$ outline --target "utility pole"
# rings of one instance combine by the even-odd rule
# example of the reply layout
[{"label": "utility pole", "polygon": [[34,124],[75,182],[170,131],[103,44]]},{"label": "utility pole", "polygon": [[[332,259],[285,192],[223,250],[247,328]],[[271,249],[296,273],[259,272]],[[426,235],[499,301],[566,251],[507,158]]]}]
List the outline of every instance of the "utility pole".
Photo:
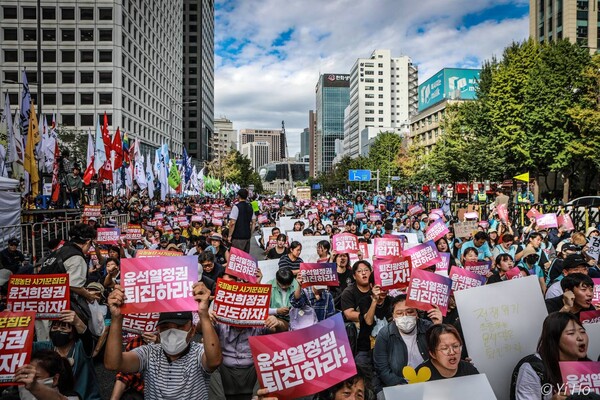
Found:
[{"label": "utility pole", "polygon": [[290,188],[290,193],[293,189],[293,180],[291,166],[289,158],[289,151],[288,147],[287,136],[285,130],[285,121],[282,120],[282,131],[284,139],[284,143],[286,152],[287,163],[288,169],[288,176]]}]

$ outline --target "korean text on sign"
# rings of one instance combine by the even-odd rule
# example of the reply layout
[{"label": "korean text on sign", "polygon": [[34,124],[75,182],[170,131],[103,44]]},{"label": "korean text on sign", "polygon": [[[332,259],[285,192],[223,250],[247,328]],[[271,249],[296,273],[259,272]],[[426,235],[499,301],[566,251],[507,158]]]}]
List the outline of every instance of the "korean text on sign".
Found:
[{"label": "korean text on sign", "polygon": [[402,243],[399,239],[393,238],[374,238],[374,257],[378,258],[382,258],[399,257],[402,253]]},{"label": "korean text on sign", "polygon": [[426,239],[436,241],[445,236],[449,231],[449,230],[445,223],[440,219],[438,219],[426,229]]},{"label": "korean text on sign", "polygon": [[567,361],[565,362],[559,362],[563,383],[565,383],[570,394],[581,394],[586,395],[590,393],[600,394],[600,362],[586,361]]},{"label": "korean text on sign", "polygon": [[97,237],[96,242],[100,244],[117,244],[120,238],[120,228],[97,228]]},{"label": "korean text on sign", "polygon": [[403,252],[403,256],[410,257],[411,259],[412,267],[416,269],[418,268],[422,269],[436,264],[442,260],[435,244],[433,241],[428,241],[424,243],[411,248]]},{"label": "korean text on sign", "polygon": [[359,252],[358,241],[357,236],[349,233],[341,233],[333,236],[332,240],[333,242],[333,249],[337,254],[344,253],[351,253],[355,254]]},{"label": "korean text on sign", "polygon": [[138,314],[132,314],[124,315],[122,326],[123,331],[138,334],[148,333],[152,333],[157,331],[157,325],[160,314],[158,313],[142,313]]},{"label": "korean text on sign", "polygon": [[262,387],[281,398],[292,398],[308,396],[338,383],[356,374],[356,368],[352,355],[341,314],[338,314],[300,331],[280,333],[274,335],[250,337],[249,341],[258,377]]},{"label": "korean text on sign", "polygon": [[124,259],[121,266],[122,281],[121,281],[126,299],[122,310],[123,314],[155,312],[186,311],[193,311],[197,309],[197,304],[194,299],[192,289],[193,285],[198,279],[197,257],[192,256],[183,256],[179,257],[159,257]]},{"label": "korean text on sign", "polygon": [[256,275],[258,266],[257,260],[249,254],[239,249],[232,247],[230,250],[229,262],[226,269],[226,273],[237,277],[251,283],[256,283],[257,279]]},{"label": "korean text on sign", "polygon": [[93,217],[101,217],[101,205],[84,205],[84,209],[82,215],[82,217],[90,218]]},{"label": "korean text on sign", "polygon": [[0,312],[0,386],[14,385],[14,372],[20,367],[29,362],[33,339],[35,314],[34,312]]},{"label": "korean text on sign", "polygon": [[384,290],[397,288],[398,289],[408,287],[412,267],[411,265],[410,258],[404,257],[393,257],[386,259],[373,259],[373,269],[375,284],[380,286]]},{"label": "korean text on sign", "polygon": [[19,312],[32,311],[36,313],[36,317],[40,319],[58,319],[62,311],[70,308],[70,297],[69,278],[68,274],[46,274],[44,275],[12,275],[9,281],[7,300],[7,308],[13,312]]},{"label": "korean text on sign", "polygon": [[316,285],[339,286],[338,276],[335,263],[300,263],[299,273],[301,273],[303,281],[302,286],[304,287]]},{"label": "korean text on sign", "polygon": [[412,268],[410,284],[407,293],[407,298],[406,305],[412,307],[426,311],[431,309],[433,305],[437,305],[444,316],[446,315],[452,282],[450,278],[447,278],[431,272]]},{"label": "korean text on sign", "polygon": [[229,325],[242,327],[255,326],[264,326],[264,323],[268,316],[268,310],[270,303],[271,285],[252,284],[239,282],[234,282],[218,279],[215,293],[214,306],[214,311],[216,319],[221,322]]},{"label": "korean text on sign", "polygon": [[489,271],[490,271],[491,267],[491,261],[480,261],[472,262],[466,261],[464,267],[465,269],[483,276],[486,276]]},{"label": "korean text on sign", "polygon": [[484,276],[456,266],[452,266],[449,276],[452,281],[452,290],[455,291],[481,286],[485,284],[486,280]]}]

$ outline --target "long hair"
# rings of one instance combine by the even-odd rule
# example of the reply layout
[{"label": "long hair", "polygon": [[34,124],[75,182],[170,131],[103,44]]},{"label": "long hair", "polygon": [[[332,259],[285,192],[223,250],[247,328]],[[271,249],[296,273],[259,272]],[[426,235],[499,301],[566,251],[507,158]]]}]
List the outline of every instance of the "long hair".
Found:
[{"label": "long hair", "polygon": [[68,394],[73,390],[74,384],[74,379],[71,366],[68,360],[60,356],[56,351],[43,349],[45,350],[39,350],[33,353],[31,357],[31,361],[38,360],[38,366],[47,371],[50,377],[54,377],[57,373],[59,376],[57,386],[58,389],[61,394]]}]

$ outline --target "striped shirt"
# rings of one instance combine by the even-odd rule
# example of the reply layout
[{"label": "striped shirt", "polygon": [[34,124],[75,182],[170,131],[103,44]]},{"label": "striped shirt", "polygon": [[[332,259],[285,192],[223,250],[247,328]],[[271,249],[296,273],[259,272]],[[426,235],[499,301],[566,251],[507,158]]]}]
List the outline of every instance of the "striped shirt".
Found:
[{"label": "striped shirt", "polygon": [[133,349],[132,352],[138,356],[140,361],[140,368],[139,372],[143,374],[144,380],[144,399],[148,400],[189,399],[207,400],[210,376],[201,363],[204,348],[202,344],[195,342],[191,342],[189,351],[177,360],[170,362],[164,353],[160,344],[150,344]]}]

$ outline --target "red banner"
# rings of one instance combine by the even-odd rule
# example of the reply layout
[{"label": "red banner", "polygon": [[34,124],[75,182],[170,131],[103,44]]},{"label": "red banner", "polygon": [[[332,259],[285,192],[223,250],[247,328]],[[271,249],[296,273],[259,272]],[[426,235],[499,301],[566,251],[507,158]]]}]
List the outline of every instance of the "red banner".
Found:
[{"label": "red banner", "polygon": [[457,291],[467,289],[484,285],[486,281],[485,277],[478,274],[456,266],[452,266],[449,276],[452,281],[452,291]]},{"label": "red banner", "polygon": [[436,264],[442,260],[441,256],[440,256],[436,246],[433,241],[428,241],[424,243],[403,251],[403,256],[410,257],[411,259],[411,263],[413,268],[418,268],[423,269]]},{"label": "red banner", "polygon": [[466,261],[468,262],[465,262],[464,268],[469,271],[477,274],[482,276],[486,276],[490,270],[491,268],[491,261],[480,261],[472,262]]},{"label": "red banner", "polygon": [[440,219],[438,219],[427,228],[425,236],[427,240],[432,240],[435,242],[446,235],[449,231],[449,230],[445,223]]},{"label": "red banner", "polygon": [[339,313],[310,327],[296,331],[262,336],[250,336],[249,342],[257,374],[261,387],[266,388],[271,395],[284,399],[308,396],[324,390],[355,375],[356,368],[341,314]]},{"label": "red banner", "polygon": [[537,217],[542,215],[536,208],[532,207],[526,214],[527,217],[531,219],[533,218],[537,219]]},{"label": "red banner", "polygon": [[97,239],[94,241],[99,244],[112,244],[117,245],[120,238],[120,228],[97,228]]},{"label": "red banner", "polygon": [[439,255],[441,259],[441,261],[435,264],[435,273],[439,273],[443,276],[447,276],[450,266],[450,264],[451,254],[449,253],[438,252]]},{"label": "red banner", "polygon": [[125,296],[125,303],[121,309],[123,314],[156,312],[197,311],[197,304],[193,297],[192,285],[198,281],[198,267],[197,256],[181,256],[177,257],[127,258],[121,260],[121,282]]},{"label": "red banner", "polygon": [[393,257],[385,259],[373,259],[373,270],[375,285],[379,285],[383,290],[394,289],[400,289],[408,286],[412,268],[410,258],[406,257]]},{"label": "red banner", "polygon": [[302,275],[303,282],[301,287],[306,287],[316,285],[339,286],[339,282],[337,272],[337,267],[335,263],[300,263],[299,271]]},{"label": "red banner", "polygon": [[0,386],[10,386],[14,385],[14,374],[17,369],[22,366],[29,363],[31,354],[34,332],[35,312],[0,312]]},{"label": "red banner", "polygon": [[592,303],[592,305],[596,306],[600,304],[600,278],[592,278],[592,280],[594,284]]},{"label": "red banner", "polygon": [[563,227],[566,231],[571,231],[575,230],[573,222],[569,214],[565,214],[563,215],[557,216],[557,222],[559,226],[559,227]]},{"label": "red banner", "polygon": [[92,217],[96,217],[97,218],[101,217],[101,205],[84,205],[84,209],[82,213],[82,217],[88,218]]},{"label": "red banner", "polygon": [[264,326],[264,322],[268,317],[268,311],[270,303],[270,298],[272,285],[265,285],[228,281],[218,278],[214,301],[214,311],[216,319],[221,322],[229,325],[241,327]]},{"label": "red banner", "polygon": [[256,275],[258,267],[257,260],[251,255],[241,250],[231,246],[229,261],[226,268],[225,273],[236,277],[251,283],[257,283],[257,279]]},{"label": "red banner", "polygon": [[346,253],[350,253],[355,254],[359,252],[358,241],[357,236],[350,233],[341,233],[333,236],[333,249],[337,254]]},{"label": "red banner", "polygon": [[367,243],[363,242],[359,242],[358,245],[359,245],[359,249],[362,254],[363,259],[367,259],[371,258],[369,252],[369,248]]},{"label": "red banner", "polygon": [[219,218],[212,218],[211,221],[212,225],[217,226],[223,226],[223,220]]},{"label": "red banner", "polygon": [[149,333],[153,333],[157,331],[157,326],[160,313],[139,313],[137,314],[128,314],[123,316],[122,330],[126,332],[138,334]]},{"label": "red banner", "polygon": [[402,254],[402,243],[399,239],[395,238],[374,238],[374,251],[373,258],[381,258],[400,257]]},{"label": "red banner", "polygon": [[161,257],[177,257],[181,256],[181,253],[176,251],[161,250],[142,249],[138,250],[137,250],[135,254],[135,258],[140,258]]},{"label": "red banner", "polygon": [[9,280],[7,299],[7,308],[13,312],[35,312],[38,319],[59,319],[61,311],[70,309],[70,299],[69,274],[39,274],[37,275],[12,275]]},{"label": "red banner", "polygon": [[581,311],[580,314],[580,320],[582,324],[585,323],[591,324],[594,323],[600,323],[600,310],[596,310],[592,311]]},{"label": "red banner", "polygon": [[433,308],[433,305],[437,305],[444,316],[446,316],[452,283],[452,279],[427,271],[421,270],[417,268],[412,269],[410,283],[407,292],[406,306],[428,311]]}]

